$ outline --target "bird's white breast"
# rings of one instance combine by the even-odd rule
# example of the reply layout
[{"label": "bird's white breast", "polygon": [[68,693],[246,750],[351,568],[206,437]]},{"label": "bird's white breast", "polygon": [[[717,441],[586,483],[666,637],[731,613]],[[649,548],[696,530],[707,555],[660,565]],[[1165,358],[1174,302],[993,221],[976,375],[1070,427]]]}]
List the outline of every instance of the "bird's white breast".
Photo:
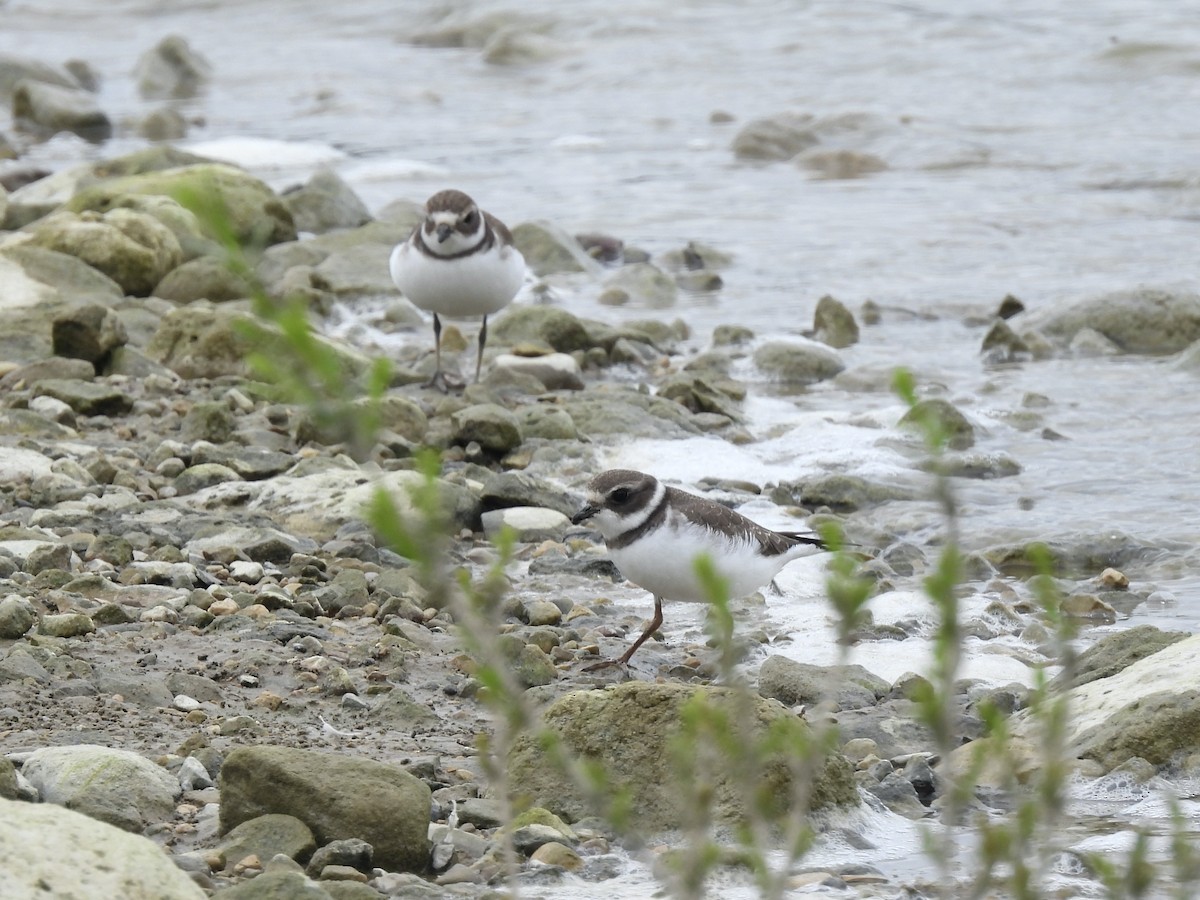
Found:
[{"label": "bird's white breast", "polygon": [[497,243],[485,251],[451,259],[432,258],[406,242],[397,246],[390,256],[390,270],[392,279],[403,294],[418,307],[450,318],[487,315],[498,311],[508,304],[519,290],[524,280],[525,264],[523,257],[515,248]]},{"label": "bird's white breast", "polygon": [[752,544],[735,540],[678,516],[669,515],[662,525],[627,546],[609,551],[612,559],[624,577],[663,599],[703,603],[708,597],[695,573],[695,561],[700,554],[707,553],[719,574],[728,582],[732,599],[743,597],[768,584],[783,567],[799,553],[763,557]]}]

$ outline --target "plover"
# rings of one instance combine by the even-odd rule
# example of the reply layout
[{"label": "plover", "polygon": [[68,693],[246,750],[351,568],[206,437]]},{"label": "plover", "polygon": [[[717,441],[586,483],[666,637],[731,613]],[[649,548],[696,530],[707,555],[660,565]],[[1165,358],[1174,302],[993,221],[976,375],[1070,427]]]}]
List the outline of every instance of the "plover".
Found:
[{"label": "plover", "polygon": [[623,665],[662,623],[662,600],[704,602],[709,599],[695,571],[695,558],[706,552],[718,573],[728,584],[731,598],[743,597],[771,582],[787,563],[815,547],[825,547],[820,537],[809,533],[773,531],[714,501],[663,484],[654,477],[634,470],[606,470],[589,481],[587,502],[571,519],[574,524],[591,521],[604,539],[612,559],[624,577],[652,593],[655,603],[654,615],[647,628],[616,663]]},{"label": "plover", "polygon": [[399,290],[419,308],[432,312],[435,341],[435,372],[429,383],[443,390],[448,386],[441,367],[441,318],[483,317],[479,338],[475,380],[478,381],[487,334],[487,316],[505,307],[519,291],[525,276],[525,261],[513,244],[511,232],[500,220],[480,209],[466,193],[451,189],[435,193],[425,203],[425,217],[406,241],[396,246],[390,257],[390,273]]}]

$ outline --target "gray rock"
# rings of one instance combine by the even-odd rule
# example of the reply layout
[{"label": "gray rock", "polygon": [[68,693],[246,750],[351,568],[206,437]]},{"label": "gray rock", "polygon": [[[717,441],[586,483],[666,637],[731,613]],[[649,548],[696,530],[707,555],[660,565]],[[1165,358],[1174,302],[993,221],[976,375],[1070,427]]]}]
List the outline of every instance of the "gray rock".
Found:
[{"label": "gray rock", "polygon": [[188,442],[205,441],[216,444],[224,443],[232,439],[236,425],[235,417],[227,404],[219,401],[203,401],[192,404],[185,415],[182,423],[180,436],[181,440]]},{"label": "gray rock", "polygon": [[519,422],[513,413],[501,406],[484,403],[467,407],[452,414],[451,419],[453,439],[462,446],[475,441],[488,453],[503,454],[517,448],[523,439]]},{"label": "gray rock", "polygon": [[389,394],[380,399],[378,407],[381,425],[393,432],[414,443],[424,441],[428,429],[428,420],[420,406],[410,399],[396,394]]},{"label": "gray rock", "polygon": [[[1127,666],[1115,674],[1069,689],[1067,699],[1071,713],[1066,723],[1064,737],[1070,755],[1095,760],[1109,771],[1137,756],[1159,767],[1194,751],[1200,740],[1200,692],[1195,685],[1194,664],[1200,649],[1200,635],[1191,635]],[[1022,781],[1043,765],[1036,740],[1040,726],[1030,710],[1024,710],[1009,718],[1010,746],[1015,752],[1014,772]],[[973,748],[965,747],[957,753],[969,753]]]},{"label": "gray rock", "polygon": [[515,532],[515,539],[520,542],[533,543],[549,540],[561,541],[570,523],[569,517],[556,510],[530,506],[518,506],[484,512],[481,517],[484,533],[488,539],[494,541],[505,527]]},{"label": "gray rock", "polygon": [[164,709],[172,707],[174,696],[157,675],[135,670],[129,671],[101,669],[93,674],[92,680],[100,694],[111,696],[116,695],[121,697],[127,702],[146,709]]},{"label": "gray rock", "polygon": [[565,310],[549,306],[518,305],[511,307],[493,323],[489,324],[489,344],[512,346],[524,342],[540,342],[559,352],[566,353],[590,349],[594,344],[588,329],[580,319]]},{"label": "gray rock", "polygon": [[12,93],[12,118],[27,130],[48,136],[65,131],[75,133],[86,140],[97,143],[110,139],[113,130],[111,121],[97,103],[95,95],[85,90],[26,79],[17,83]]},{"label": "gray rock", "polygon": [[636,263],[621,267],[605,280],[601,301],[610,305],[623,305],[631,302],[637,305],[655,309],[669,308],[677,301],[678,290],[675,280],[651,263]]},{"label": "gray rock", "polygon": [[46,379],[38,382],[35,388],[36,393],[50,396],[67,404],[79,415],[119,415],[129,412],[133,405],[133,400],[125,391],[116,386],[94,381],[59,379]]},{"label": "gray rock", "polygon": [[863,785],[866,790],[878,798],[893,812],[911,819],[920,819],[928,815],[928,809],[921,803],[913,784],[900,772],[891,772],[878,782],[868,781]]},{"label": "gray rock", "polygon": [[683,407],[670,400],[642,393],[634,389],[614,386],[608,390],[588,391],[566,397],[561,406],[570,416],[579,432],[593,438],[608,435],[621,435],[630,437],[673,438],[701,433],[700,429],[693,423],[691,414]]},{"label": "gray rock", "polygon": [[139,57],[134,72],[140,96],[144,99],[189,99],[195,97],[203,90],[210,76],[211,66],[205,58],[192,49],[185,39],[178,35],[168,35],[160,40],[156,46],[145,52]]},{"label": "gray rock", "polygon": [[113,280],[128,294],[147,297],[167,273],[183,261],[183,252],[174,233],[153,216],[125,208],[114,208],[102,213],[87,211],[60,211],[40,221],[33,228],[30,244],[77,257]]},{"label": "gray rock", "polygon": [[11,800],[18,798],[20,791],[19,780],[13,763],[6,757],[0,755],[0,799]]},{"label": "gray rock", "polygon": [[50,674],[38,659],[24,646],[17,644],[11,648],[6,656],[0,660],[0,684],[9,681],[23,681],[28,679],[40,684],[47,684],[51,679]]},{"label": "gray rock", "polygon": [[127,342],[128,335],[122,321],[111,308],[95,304],[88,304],[68,310],[55,318],[52,325],[52,347],[56,356],[83,360],[98,366],[103,365],[113,351]]},{"label": "gray rock", "polygon": [[872,706],[889,691],[890,685],[861,666],[844,666],[822,667],[802,663],[777,655],[768,658],[759,669],[758,690],[762,696],[778,700],[788,706],[832,703],[836,709],[852,709]]},{"label": "gray rock", "polygon": [[81,88],[85,86],[65,67],[55,66],[33,58],[5,52],[0,54],[0,100],[10,102],[18,83],[24,79],[70,88]]},{"label": "gray rock", "polygon": [[859,336],[859,328],[850,310],[843,304],[831,296],[825,295],[820,298],[815,311],[813,329],[815,339],[837,349],[841,349],[857,343]]},{"label": "gray rock", "polygon": [[847,149],[826,149],[819,147],[814,147],[800,153],[794,161],[797,166],[814,174],[814,177],[831,180],[839,180],[860,178],[870,174],[886,171],[889,167],[884,159],[874,154]]},{"label": "gray rock", "polygon": [[247,280],[235,272],[221,259],[209,256],[201,256],[183,263],[166,273],[153,289],[153,295],[160,298],[186,304],[199,300],[207,300],[215,304],[247,298],[252,295],[252,289]]},{"label": "gray rock", "polygon": [[979,451],[970,452],[951,452],[943,454],[939,460],[923,463],[922,467],[931,470],[939,470],[950,476],[977,479],[989,479],[1011,477],[1019,474],[1022,470],[1020,464],[1008,454],[1002,451],[983,452]]},{"label": "gray rock", "polygon": [[485,480],[481,496],[481,501],[485,510],[491,510],[517,506],[528,507],[545,507],[569,516],[579,509],[579,499],[522,471],[501,471],[493,474]]},{"label": "gray rock", "polygon": [[26,634],[35,622],[35,617],[27,600],[14,595],[0,600],[0,640],[15,640]]},{"label": "gray rock", "polygon": [[578,440],[580,436],[570,415],[564,410],[539,404],[531,404],[518,407],[517,414],[522,432],[527,440],[539,439],[546,440]]},{"label": "gray rock", "polygon": [[77,192],[65,205],[69,211],[105,210],[120,206],[128,195],[159,195],[174,197],[190,193],[201,196],[221,195],[234,235],[244,243],[263,245],[296,240],[296,231],[290,213],[274,192],[263,182],[241,169],[217,163],[201,163],[154,171],[145,171],[106,180]]},{"label": "gray rock", "polygon": [[1151,288],[1139,288],[1114,292],[1083,300],[1063,308],[1052,310],[1030,322],[1030,326],[1053,338],[1069,343],[1082,329],[1093,329],[1125,353],[1162,354],[1177,352],[1200,339],[1200,294]]},{"label": "gray rock", "polygon": [[306,877],[302,871],[268,870],[248,881],[222,889],[219,893],[220,900],[336,900],[330,893]]},{"label": "gray rock", "polygon": [[557,226],[547,222],[525,222],[515,226],[512,230],[514,244],[524,257],[529,268],[539,277],[561,273],[594,272],[598,270],[598,265],[581,247],[575,239]]},{"label": "gray rock", "polygon": [[182,472],[174,479],[173,484],[178,494],[183,495],[192,494],[209,487],[227,482],[242,480],[238,474],[230,467],[216,463],[204,463],[189,467]]},{"label": "gray rock", "polygon": [[21,848],[19,853],[9,854],[4,865],[4,893],[11,898],[53,897],[57,898],[100,897],[128,900],[204,900],[206,893],[152,841],[56,805],[0,800],[0,846]]},{"label": "gray rock", "polygon": [[1130,665],[1188,637],[1187,632],[1164,632],[1151,625],[1140,625],[1103,637],[1081,654],[1075,662],[1070,679],[1066,679],[1067,672],[1060,673],[1051,683],[1054,688],[1075,688],[1119,673]]},{"label": "gray rock", "polygon": [[356,839],[333,841],[317,849],[308,862],[306,872],[313,877],[319,877],[326,866],[333,865],[349,867],[368,875],[373,875],[374,862],[373,864],[374,849],[369,843]]},{"label": "gray rock", "polygon": [[985,361],[994,364],[1006,363],[1032,358],[1032,352],[1028,343],[1022,338],[1002,319],[997,319],[989,329],[982,342],[980,351]]},{"label": "gray rock", "polygon": [[794,340],[763,343],[754,353],[754,363],[765,375],[786,383],[797,384],[810,384],[829,379],[841,372],[845,367],[837,353],[825,345],[815,341]]},{"label": "gray rock", "polygon": [[789,159],[820,142],[814,131],[814,117],[805,114],[782,113],[773,116],[754,120],[746,124],[734,138],[732,149],[739,159],[758,161],[780,161]]},{"label": "gray rock", "polygon": [[208,677],[181,672],[172,672],[165,678],[165,685],[172,694],[184,694],[202,702],[212,703],[219,706],[224,704],[225,698],[219,684]]},{"label": "gray rock", "polygon": [[327,167],[322,167],[312,175],[305,185],[285,192],[281,197],[291,212],[298,231],[320,234],[335,229],[356,228],[369,222],[372,217],[363,202],[337,173]]},{"label": "gray rock", "polygon": [[265,814],[244,821],[224,835],[216,849],[224,853],[228,867],[250,855],[257,855],[264,863],[279,853],[296,860],[308,857],[317,847],[312,831],[304,822],[294,816],[282,814]]},{"label": "gray rock", "polygon": [[792,503],[810,508],[826,506],[837,512],[849,512],[874,506],[895,500],[910,500],[917,496],[917,490],[902,485],[871,481],[860,476],[841,473],[824,473],[793,483],[781,483],[771,497],[781,503]]},{"label": "gray rock", "polygon": [[188,131],[188,122],[180,112],[172,107],[164,107],[159,109],[151,110],[137,122],[137,131],[140,136],[150,141],[180,141],[187,137]]},{"label": "gray rock", "polygon": [[400,871],[423,871],[428,862],[430,849],[427,831],[431,797],[428,787],[404,770],[370,760],[282,747],[258,746],[236,748],[227,756],[220,775],[220,820],[223,833],[251,818],[274,812],[295,816],[309,826],[319,844],[356,837],[373,845],[377,866]]},{"label": "gray rock", "polygon": [[710,413],[722,416],[733,422],[742,422],[743,418],[736,404],[736,398],[727,393],[706,378],[689,375],[679,375],[668,379],[658,387],[658,396],[678,403],[694,413]]},{"label": "gray rock", "polygon": [[936,740],[931,730],[920,720],[918,711],[912,701],[899,699],[886,701],[877,705],[838,711],[838,725],[841,738],[847,741],[857,739],[869,739],[875,742],[880,756],[886,759],[927,751],[936,745]]},{"label": "gray rock", "polygon": [[584,385],[579,364],[573,356],[565,353],[553,353],[539,356],[520,356],[512,354],[502,354],[495,357],[492,363],[494,368],[533,376],[548,390],[582,390]]},{"label": "gray rock", "polygon": [[953,450],[965,450],[973,446],[975,439],[974,427],[964,414],[948,401],[941,398],[929,398],[917,402],[898,422],[899,427],[910,430],[919,430],[924,422],[931,421],[937,423],[946,438],[946,445]]},{"label": "gray rock", "polygon": [[513,675],[521,686],[525,688],[548,685],[558,678],[558,672],[549,656],[539,647],[533,644],[526,644],[524,640],[514,634],[499,635],[499,648],[506,659]]},{"label": "gray rock", "polygon": [[84,613],[74,613],[48,614],[43,616],[38,624],[38,633],[54,637],[66,638],[77,637],[95,632],[95,626],[91,618]]},{"label": "gray rock", "polygon": [[[648,833],[681,826],[687,805],[685,798],[691,789],[678,783],[680,768],[671,750],[679,730],[683,705],[705,698],[730,715],[731,704],[744,702],[744,695],[721,688],[695,688],[683,685],[629,682],[604,690],[572,692],[554,703],[544,713],[544,722],[560,736],[567,750],[585,755],[600,763],[615,786],[630,790],[631,820]],[[509,775],[533,801],[571,822],[593,812],[573,779],[560,772],[533,734],[519,736],[508,757]],[[859,801],[850,766],[840,754],[829,757],[813,778],[811,807],[818,809],[834,805],[854,805]],[[713,816],[718,821],[738,820],[744,814],[746,798],[740,798],[728,766],[715,745],[706,745],[704,768],[714,803]],[[764,796],[787,797],[792,770],[784,760],[776,758],[764,766],[760,782]],[[756,729],[782,725],[785,720],[801,730],[804,726],[774,701],[760,700],[751,714]]]},{"label": "gray rock", "polygon": [[73,552],[69,544],[48,542],[39,544],[31,548],[25,559],[23,568],[27,573],[35,575],[44,571],[56,569],[66,571],[71,568]]},{"label": "gray rock", "polygon": [[168,820],[174,815],[174,802],[181,792],[178,783],[167,771],[138,755],[128,751],[84,744],[72,746],[42,748],[29,755],[22,769],[23,776],[38,789],[44,802],[58,804],[128,831],[140,831],[149,824]]}]

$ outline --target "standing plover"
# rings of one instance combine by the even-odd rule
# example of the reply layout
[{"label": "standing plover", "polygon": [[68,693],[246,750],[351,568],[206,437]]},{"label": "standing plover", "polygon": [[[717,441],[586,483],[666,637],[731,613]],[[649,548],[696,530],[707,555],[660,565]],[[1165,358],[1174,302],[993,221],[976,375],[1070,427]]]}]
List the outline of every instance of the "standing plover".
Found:
[{"label": "standing plover", "polygon": [[435,372],[429,383],[445,391],[448,386],[441,367],[441,316],[452,318],[482,316],[475,380],[478,381],[487,334],[487,316],[505,307],[515,296],[523,283],[526,267],[522,255],[513,245],[511,233],[501,221],[479,208],[467,194],[453,189],[437,192],[425,203],[425,217],[407,240],[396,247],[390,256],[390,273],[399,290],[419,308],[432,312],[435,338]]},{"label": "standing plover", "polygon": [[716,502],[662,484],[654,476],[631,470],[608,470],[590,480],[588,501],[570,520],[577,525],[590,520],[603,537],[614,563],[624,577],[654,594],[655,614],[648,627],[616,663],[623,665],[662,623],[662,600],[705,602],[709,598],[695,571],[695,559],[702,553],[708,554],[718,574],[727,582],[731,598],[741,598],[769,583],[789,561],[825,544],[816,534],[773,531]]}]

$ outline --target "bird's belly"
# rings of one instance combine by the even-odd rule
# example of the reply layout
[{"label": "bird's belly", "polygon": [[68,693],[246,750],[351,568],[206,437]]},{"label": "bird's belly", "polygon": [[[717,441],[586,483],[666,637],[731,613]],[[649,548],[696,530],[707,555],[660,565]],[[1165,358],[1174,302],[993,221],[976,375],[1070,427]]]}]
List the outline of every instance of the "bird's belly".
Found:
[{"label": "bird's belly", "polygon": [[654,541],[639,540],[627,547],[611,551],[611,558],[624,577],[654,594],[665,599],[689,602],[707,602],[708,596],[696,574],[695,563],[698,556],[707,553],[717,572],[728,584],[731,598],[743,597],[768,584],[788,561],[788,557],[766,557],[743,550],[738,552],[739,545],[716,543],[702,540],[686,529],[664,529],[657,531]]},{"label": "bird's belly", "polygon": [[525,267],[523,259],[516,250],[494,251],[447,260],[432,258],[404,244],[394,250],[390,262],[391,275],[399,290],[417,307],[451,318],[488,315],[501,309],[511,301],[523,284]]}]

